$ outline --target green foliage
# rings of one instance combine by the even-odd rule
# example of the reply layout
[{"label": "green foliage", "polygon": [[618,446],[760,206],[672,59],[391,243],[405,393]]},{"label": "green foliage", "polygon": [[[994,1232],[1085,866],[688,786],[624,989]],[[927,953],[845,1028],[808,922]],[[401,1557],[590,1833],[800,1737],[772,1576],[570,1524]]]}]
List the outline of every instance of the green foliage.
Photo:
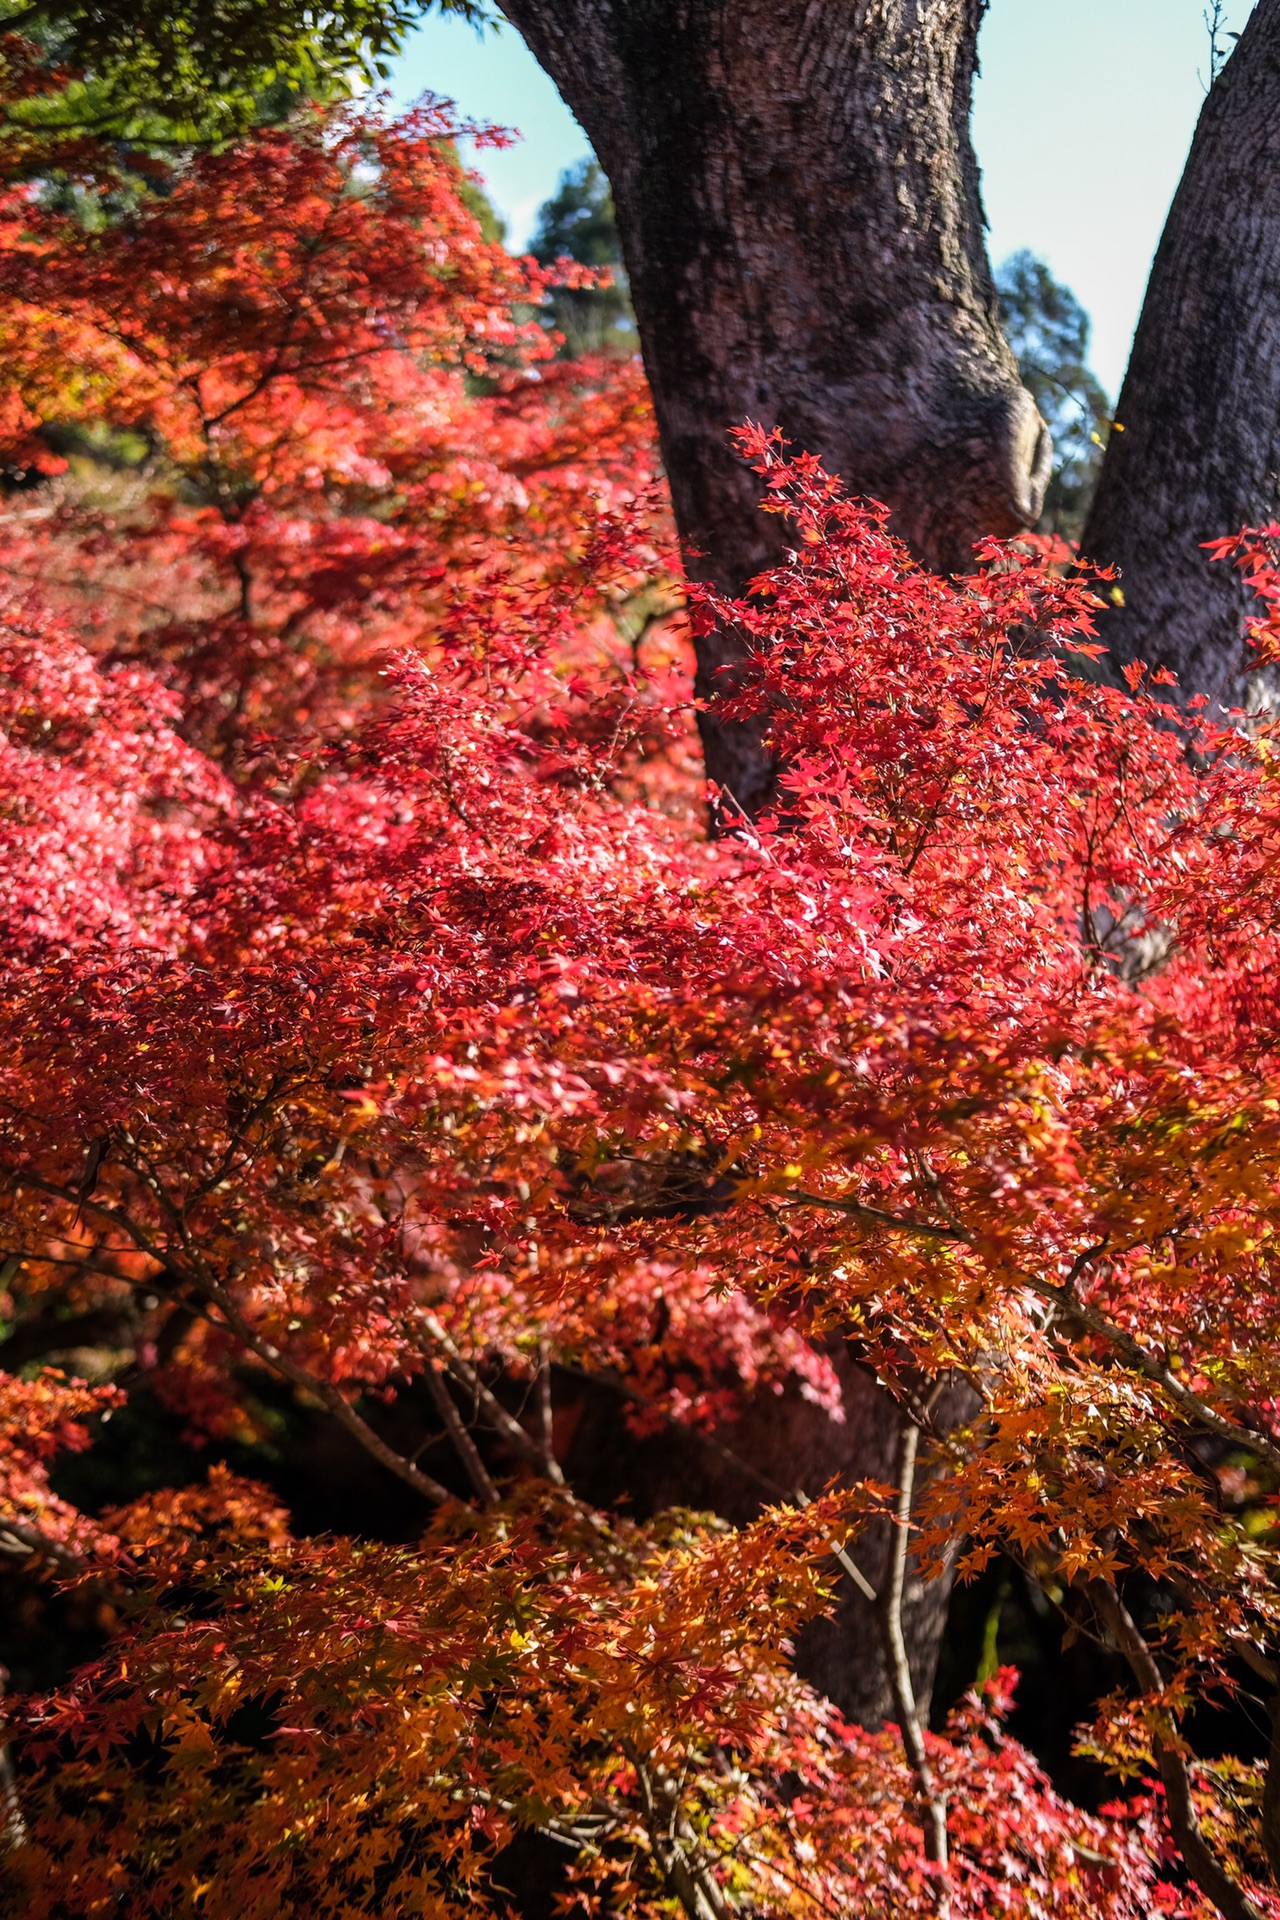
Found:
[{"label": "green foliage", "polygon": [[543,266],[565,257],[588,267],[610,271],[614,285],[596,289],[560,289],[552,302],[552,323],[564,336],[564,351],[570,358],[604,350],[632,352],[635,342],[635,325],[611,191],[607,178],[595,158],[587,157],[562,173],[555,195],[543,204],[530,250]]},{"label": "green foliage", "polygon": [[[45,81],[24,89],[28,97],[5,109],[9,126],[56,135],[80,133],[155,147],[214,142],[266,117],[275,119],[298,97],[329,97],[349,91],[354,83],[382,78],[405,33],[433,0],[191,0],[175,5],[166,0],[1,0],[0,24],[40,50]],[[479,22],[486,16],[480,0],[435,0],[442,10]]]},{"label": "green foliage", "polygon": [[1087,364],[1091,321],[1075,296],[1028,250],[1011,255],[996,274],[1002,319],[1024,382],[1050,428],[1054,440],[1055,464],[1040,525],[1041,529],[1075,541],[1080,536],[1097,481],[1110,422],[1110,404],[1105,391]]},{"label": "green foliage", "polygon": [[507,239],[507,223],[493,205],[482,185],[463,172],[458,180],[457,189],[458,199],[475,220],[483,240],[488,245],[505,246]]}]

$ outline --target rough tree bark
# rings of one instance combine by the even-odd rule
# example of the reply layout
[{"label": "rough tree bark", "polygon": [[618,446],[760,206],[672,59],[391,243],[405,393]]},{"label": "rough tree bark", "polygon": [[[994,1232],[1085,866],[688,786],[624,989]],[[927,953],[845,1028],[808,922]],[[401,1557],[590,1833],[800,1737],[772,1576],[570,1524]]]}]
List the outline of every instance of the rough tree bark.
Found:
[{"label": "rough tree bark", "polygon": [[[611,183],[678,525],[691,573],[734,593],[779,555],[778,524],[758,512],[756,484],[727,446],[727,428],[747,418],[776,426],[838,471],[852,490],[881,498],[920,557],[944,571],[964,566],[978,537],[1014,531],[1037,518],[1051,461],[1047,434],[1001,333],[983,235],[978,173],[967,130],[983,0],[503,0],[505,12],[551,75],[591,139]],[[707,770],[750,812],[768,796],[771,764],[749,728],[703,725]],[[707,694],[735,651],[730,633],[702,644],[698,691]]]},{"label": "rough tree bark", "polygon": [[1118,566],[1123,603],[1105,615],[1103,637],[1118,661],[1139,659],[1173,668],[1186,691],[1230,703],[1246,694],[1247,651],[1240,637],[1248,596],[1236,570],[1211,562],[1200,543],[1276,518],[1280,497],[1280,0],[1261,0],[1207,99],[1157,254],[1116,416],[1125,431],[1112,436],[1081,547],[1092,559]]}]

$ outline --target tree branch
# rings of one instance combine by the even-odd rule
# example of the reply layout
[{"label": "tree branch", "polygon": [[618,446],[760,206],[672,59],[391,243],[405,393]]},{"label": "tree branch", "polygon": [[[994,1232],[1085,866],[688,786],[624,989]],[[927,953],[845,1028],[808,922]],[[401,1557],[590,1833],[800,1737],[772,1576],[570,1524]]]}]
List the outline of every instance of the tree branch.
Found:
[{"label": "tree branch", "polygon": [[132,1316],[130,1308],[102,1306],[64,1317],[46,1312],[19,1326],[0,1345],[0,1368],[12,1371],[48,1354],[100,1344],[128,1329]]},{"label": "tree branch", "polygon": [[[911,1519],[920,1431],[913,1421],[906,1420],[901,1427],[898,1502],[895,1516],[896,1526],[888,1577],[878,1610],[889,1668],[889,1676],[900,1721],[903,1744],[918,1781],[925,1808],[924,1836],[926,1857],[945,1873],[949,1858],[946,1797],[936,1788],[925,1744],[903,1628],[903,1604],[910,1543]],[[950,1910],[945,1881],[939,1891],[939,1913],[944,1916]]]},{"label": "tree branch", "polygon": [[881,1228],[926,1237],[972,1244],[972,1237],[960,1226],[926,1221],[907,1216],[899,1216],[851,1199],[820,1195],[791,1188],[781,1204],[811,1206],[861,1220]]},{"label": "tree branch", "polygon": [[428,1385],[447,1430],[480,1498],[485,1505],[495,1505],[499,1498],[498,1491],[487,1471],[471,1434],[465,1424],[440,1369],[433,1363],[428,1363],[426,1372]]},{"label": "tree branch", "polygon": [[1034,1293],[1076,1319],[1115,1348],[1138,1371],[1168,1394],[1178,1407],[1192,1419],[1219,1438],[1259,1458],[1280,1472],[1280,1444],[1255,1428],[1219,1414],[1177,1378],[1168,1365],[1149,1353],[1138,1341],[1099,1310],[1080,1300],[1071,1287],[1057,1287],[1046,1281],[1027,1275],[1024,1283]]},{"label": "tree branch", "polygon": [[421,1317],[426,1330],[447,1356],[449,1372],[476,1397],[499,1433],[526,1459],[554,1485],[562,1488],[565,1484],[564,1475],[553,1455],[538,1443],[493,1394],[464,1356],[443,1325],[434,1314],[425,1311]]},{"label": "tree branch", "polygon": [[76,1553],[29,1524],[0,1514],[0,1552],[24,1558],[46,1560],[65,1574],[80,1574],[84,1569],[84,1562]]},{"label": "tree branch", "polygon": [[[226,1288],[211,1274],[195,1249],[191,1248],[192,1264],[183,1268],[162,1252],[126,1210],[87,1198],[81,1202],[76,1194],[29,1173],[12,1173],[14,1183],[44,1193],[68,1205],[78,1204],[121,1230],[155,1262],[160,1274],[147,1282],[154,1286],[162,1276],[175,1285],[178,1298],[192,1291],[214,1305],[239,1342],[273,1370],[305,1392],[317,1398],[374,1459],[425,1498],[437,1505],[453,1503],[458,1497],[383,1441],[337,1388],[257,1334],[231,1298]],[[185,1243],[185,1231],[179,1219],[178,1230]],[[161,1205],[172,1206],[161,1193]]]},{"label": "tree branch", "polygon": [[[1170,1827],[1189,1874],[1202,1893],[1217,1907],[1224,1920],[1262,1920],[1258,1909],[1226,1871],[1206,1842],[1195,1810],[1189,1773],[1172,1713],[1165,1707],[1156,1708],[1158,1731],[1153,1734],[1153,1752],[1164,1787]],[[1148,1644],[1110,1581],[1095,1576],[1087,1582],[1087,1592],[1143,1692],[1157,1697],[1164,1692],[1164,1681]]]},{"label": "tree branch", "polygon": [[[1021,1275],[1022,1286],[1081,1323],[1116,1349],[1135,1370],[1161,1388],[1187,1416],[1222,1440],[1261,1459],[1280,1473],[1280,1442],[1253,1427],[1218,1413],[1182,1382],[1165,1363],[1146,1350],[1139,1341],[1097,1309],[1079,1299],[1070,1280],[1061,1287],[1032,1274]],[[855,1201],[793,1190],[784,1205],[810,1205],[849,1216],[888,1230],[975,1246],[974,1236],[962,1226],[930,1222],[893,1214]],[[1100,1250],[1092,1249],[1086,1259]]]},{"label": "tree branch", "polygon": [[292,1384],[320,1399],[333,1416],[375,1460],[435,1505],[456,1503],[457,1497],[448,1488],[391,1448],[368,1424],[333,1384],[324,1380],[258,1335],[216,1282],[196,1282],[200,1289],[211,1299],[241,1343]]},{"label": "tree branch", "polygon": [[[0,1851],[15,1850],[23,1845],[26,1839],[26,1828],[8,1741],[2,1737],[2,1720],[0,1720]],[[7,1669],[0,1665],[0,1701],[8,1687],[10,1677]]]}]

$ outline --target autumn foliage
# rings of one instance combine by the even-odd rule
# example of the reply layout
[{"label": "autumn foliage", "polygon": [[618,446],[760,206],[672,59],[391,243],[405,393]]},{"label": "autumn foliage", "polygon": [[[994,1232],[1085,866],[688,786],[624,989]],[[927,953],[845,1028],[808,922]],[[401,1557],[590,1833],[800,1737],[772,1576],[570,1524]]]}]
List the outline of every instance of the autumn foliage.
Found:
[{"label": "autumn foliage", "polygon": [[[463,201],[448,117],[434,109],[314,118],[195,163],[141,208],[95,226],[22,191],[5,202],[0,325],[8,391],[0,660],[0,1310],[0,1549],[23,1576],[100,1606],[101,1653],[55,1685],[10,1701],[13,1766],[3,1900],[30,1917],[516,1914],[533,1887],[567,1913],[728,1915],[1279,1915],[1280,1805],[1264,1728],[1280,1683],[1274,1508],[1280,1469],[1279,795],[1270,726],[1175,721],[1159,683],[1096,684],[1088,587],[1029,547],[993,545],[949,583],[920,571],[870,508],[761,428],[738,437],[791,541],[788,563],[731,606],[700,590],[682,612],[641,374],[630,361],[557,361],[537,313],[553,276],[487,242]],[[1095,1814],[1065,1801],[1005,1726],[1015,1678],[1002,1670],[929,1732],[899,1671],[896,1723],[852,1727],[794,1671],[792,1644],[889,1514],[904,1570],[962,1579],[1004,1553],[1124,1662],[1125,1684],[1079,1709],[1114,1796]],[[841,1342],[881,1384],[897,1433],[898,1481],[775,1489],[753,1523],[603,1509],[574,1485],[573,1422],[583,1383],[615,1399],[620,1437],[677,1432],[699,1448],[748,1399],[799,1397],[839,1421]],[[728,710],[763,716],[782,770],[776,814],[709,842],[692,738],[684,621],[733,625],[752,663]],[[398,1506],[400,1530],[300,1523],[269,1485],[281,1424],[298,1417],[345,1437]],[[74,1499],[63,1466],[146,1400],[209,1464],[120,1500]],[[1196,1710],[1254,1700],[1264,1733],[1239,1755],[1196,1747]],[[1232,547],[1262,595],[1258,645],[1280,600],[1272,530]],[[876,1595],[892,1665],[894,1594]]]}]

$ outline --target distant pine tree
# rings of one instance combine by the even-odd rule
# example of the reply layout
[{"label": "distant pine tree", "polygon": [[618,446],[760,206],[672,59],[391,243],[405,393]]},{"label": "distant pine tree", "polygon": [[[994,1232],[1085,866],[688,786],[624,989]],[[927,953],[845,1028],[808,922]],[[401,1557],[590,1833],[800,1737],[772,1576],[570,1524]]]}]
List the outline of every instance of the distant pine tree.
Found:
[{"label": "distant pine tree", "polygon": [[564,336],[564,354],[574,358],[601,351],[633,352],[636,345],[635,324],[609,183],[597,161],[589,156],[563,172],[555,194],[542,205],[530,250],[544,266],[566,256],[586,266],[607,269],[613,274],[614,286],[596,290],[558,290],[551,304],[552,325]]},{"label": "distant pine tree", "polygon": [[1021,250],[1006,260],[996,275],[1003,324],[1025,383],[1051,430],[1055,451],[1054,467],[1039,527],[1078,542],[1097,482],[1110,421],[1111,402],[1087,362],[1092,321],[1076,297],[1028,250]]}]

